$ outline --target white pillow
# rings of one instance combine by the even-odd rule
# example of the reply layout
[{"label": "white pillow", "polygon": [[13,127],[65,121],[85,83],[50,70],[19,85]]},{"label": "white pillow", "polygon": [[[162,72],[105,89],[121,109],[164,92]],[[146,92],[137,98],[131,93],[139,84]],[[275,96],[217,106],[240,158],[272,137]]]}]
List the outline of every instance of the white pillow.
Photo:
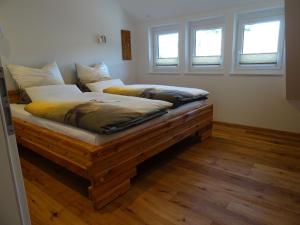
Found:
[{"label": "white pillow", "polygon": [[76,64],[77,74],[80,81],[81,82],[84,84],[89,83],[96,82],[98,81],[111,79],[110,76],[108,68],[104,63],[99,63],[101,64],[97,64],[93,67],[85,66],[80,64]]},{"label": "white pillow", "polygon": [[89,89],[90,91],[95,92],[103,92],[104,89],[115,86],[125,86],[125,84],[119,79],[113,79],[111,80],[102,81],[93,83],[87,83],[86,85]]},{"label": "white pillow", "polygon": [[83,98],[83,94],[80,90],[76,85],[50,85],[48,86],[43,86],[26,88],[25,90],[26,92],[33,102],[35,101],[39,101],[43,100],[48,101],[79,101]]},{"label": "white pillow", "polygon": [[38,86],[51,85],[60,84],[64,84],[64,81],[62,77],[56,62],[54,62],[54,63],[46,65],[42,68],[40,69],[36,68],[32,68],[13,64],[7,65],[8,69],[12,76],[18,85],[20,89],[24,89],[28,87]]}]

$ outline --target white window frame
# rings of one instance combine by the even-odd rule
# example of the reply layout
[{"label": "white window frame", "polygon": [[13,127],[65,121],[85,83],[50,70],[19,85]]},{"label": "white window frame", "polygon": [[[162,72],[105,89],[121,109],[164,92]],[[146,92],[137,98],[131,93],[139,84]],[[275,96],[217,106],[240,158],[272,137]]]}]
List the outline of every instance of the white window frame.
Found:
[{"label": "white window frame", "polygon": [[[233,74],[262,74],[279,75],[283,74],[284,60],[284,12],[283,8],[275,8],[271,9],[267,9],[258,11],[239,14],[235,15],[235,42],[233,54]],[[280,20],[280,27],[278,43],[278,50],[277,63],[276,65],[272,64],[264,64],[242,65],[240,63],[240,58],[241,56],[244,38],[244,31],[243,29],[245,25],[260,23],[275,21],[276,20]]]},{"label": "white window frame", "polygon": [[[150,28],[149,37],[149,57],[150,73],[178,73],[179,71],[180,66],[181,62],[180,55],[180,47],[181,35],[180,28],[178,24],[173,24],[175,25],[167,25],[152,27]],[[157,66],[156,64],[156,60],[158,57],[158,47],[159,49],[158,42],[158,36],[161,35],[165,34],[169,34],[172,33],[178,33],[178,64],[175,66]]]},{"label": "white window frame", "polygon": [[[193,73],[193,72],[200,73],[221,73],[224,68],[224,56],[225,32],[225,17],[217,17],[215,18],[207,18],[195,21],[190,21],[188,24],[189,42],[188,46],[189,52],[187,61],[188,63],[187,68],[188,66],[188,72]],[[194,58],[196,47],[195,49],[196,41],[196,31],[199,30],[205,30],[216,29],[221,27],[222,31],[221,56],[221,60],[220,65],[200,65],[194,66],[193,63],[193,56]]]}]

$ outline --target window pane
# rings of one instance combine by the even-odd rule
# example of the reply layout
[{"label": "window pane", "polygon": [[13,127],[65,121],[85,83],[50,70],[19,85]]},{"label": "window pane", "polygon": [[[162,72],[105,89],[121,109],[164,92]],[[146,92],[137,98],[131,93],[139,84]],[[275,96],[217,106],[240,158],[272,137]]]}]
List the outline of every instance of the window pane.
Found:
[{"label": "window pane", "polygon": [[202,66],[209,65],[207,66],[212,65],[220,65],[221,63],[221,56],[197,56],[192,58],[192,65],[195,66],[199,66],[204,65]]},{"label": "window pane", "polygon": [[258,54],[242,54],[240,60],[240,64],[277,64],[277,53],[262,53]]},{"label": "window pane", "polygon": [[178,58],[159,58],[157,59],[156,60],[156,65],[159,66],[177,66],[178,64]]},{"label": "window pane", "polygon": [[242,54],[250,54],[271,53],[277,53],[278,51],[278,44],[280,28],[280,21],[271,21],[273,22],[258,23],[244,26],[244,39],[242,51]]},{"label": "window pane", "polygon": [[219,28],[218,29],[202,30],[197,30],[196,33],[196,41],[195,52],[195,56],[221,56],[222,48],[222,30],[223,29]]},{"label": "window pane", "polygon": [[177,33],[172,33],[168,34],[164,34],[158,35],[158,58],[178,58],[178,46],[179,34]]}]

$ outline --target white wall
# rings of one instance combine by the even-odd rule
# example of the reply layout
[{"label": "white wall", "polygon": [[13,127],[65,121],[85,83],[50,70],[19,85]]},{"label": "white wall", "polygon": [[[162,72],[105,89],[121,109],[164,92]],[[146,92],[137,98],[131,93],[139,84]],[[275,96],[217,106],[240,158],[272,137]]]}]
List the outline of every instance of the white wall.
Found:
[{"label": "white wall", "polygon": [[[109,66],[114,77],[122,78],[125,82],[130,83],[137,81],[141,83],[159,83],[203,88],[211,91],[210,100],[215,105],[215,120],[289,131],[300,132],[300,101],[287,101],[285,97],[285,76],[236,76],[230,74],[232,39],[232,14],[239,9],[234,9],[196,14],[189,17],[179,17],[166,20],[150,21],[146,23],[136,25],[134,21],[126,14],[114,0],[0,0],[0,24],[3,28],[8,43],[6,47],[8,55],[3,59],[4,63],[13,63],[31,66],[39,66],[57,60],[67,84],[75,81],[74,61],[85,64],[92,64],[104,60]],[[183,74],[175,75],[148,74],[148,29],[150,25],[180,22],[183,26],[186,20],[225,15],[227,20],[225,59],[225,70],[223,75],[187,75]],[[133,61],[121,61],[121,52],[120,29],[124,28],[132,31]],[[94,38],[98,33],[107,35],[108,43],[104,45],[97,45]],[[256,5],[240,9],[245,10],[274,5],[266,4],[260,6]],[[9,90],[14,88],[12,80],[8,79]],[[277,0],[265,0],[273,2]]]},{"label": "white wall", "polygon": [[[0,0],[0,24],[3,28],[5,36],[8,41],[6,48],[9,48],[7,57],[1,58],[4,64],[10,63],[21,64],[29,66],[39,66],[56,60],[61,69],[66,82],[70,83],[75,81],[74,70],[74,63],[91,64],[101,61],[106,62],[110,68],[113,76],[121,78],[129,83],[135,81],[135,66],[134,61],[122,61],[120,31],[122,29],[128,29],[132,31],[133,38],[132,43],[134,43],[134,23],[128,15],[126,14],[115,0],[10,0]],[[98,45],[95,40],[95,36],[99,34],[103,34],[107,36],[108,43],[104,45]],[[15,88],[12,81],[9,77],[8,81],[9,89]],[[135,56],[135,52],[133,52],[133,59]]]},{"label": "white wall", "polygon": [[[139,83],[154,83],[194,87],[205,89],[211,93],[209,99],[214,105],[214,120],[266,128],[296,132],[300,133],[300,101],[291,102],[286,100],[285,91],[285,75],[280,76],[242,75],[230,75],[231,63],[233,31],[233,16],[235,12],[244,11],[275,6],[283,3],[277,0],[276,4],[265,4],[225,10],[198,14],[188,17],[181,17],[155,21],[139,24],[137,32],[137,50],[137,78]],[[183,31],[187,21],[191,19],[198,19],[215,16],[226,16],[225,66],[224,73],[220,75],[209,75],[197,74],[191,75],[182,73],[178,74],[149,74],[148,55],[148,28],[155,25],[179,23]]]}]

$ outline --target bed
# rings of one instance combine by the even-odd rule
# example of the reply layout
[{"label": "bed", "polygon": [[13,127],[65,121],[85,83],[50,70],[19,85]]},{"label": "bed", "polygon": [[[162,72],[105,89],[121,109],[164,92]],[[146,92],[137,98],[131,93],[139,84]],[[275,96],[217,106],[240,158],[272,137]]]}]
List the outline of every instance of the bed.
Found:
[{"label": "bed", "polygon": [[82,91],[87,91],[105,93],[118,95],[139,97],[147,99],[167,101],[173,104],[173,108],[179,107],[185,104],[199,100],[205,100],[210,93],[206,91],[198,88],[190,88],[186,87],[172,86],[152,84],[136,84],[126,85],[119,79],[112,79],[108,80],[104,80],[96,82],[81,84],[79,83],[79,87],[81,87]]},{"label": "bed", "polygon": [[[58,128],[59,125],[54,122],[35,118],[22,110],[23,106],[12,104],[13,119],[17,140],[19,144],[64,167],[74,173],[90,181],[90,185],[88,189],[90,199],[96,209],[100,209],[110,202],[126,192],[130,186],[130,179],[136,175],[136,168],[140,163],[166,149],[176,143],[191,135],[197,135],[202,141],[211,136],[213,111],[213,106],[204,100],[187,104],[160,117],[130,129],[108,136],[98,135],[78,129],[76,132],[72,129],[65,126]],[[19,92],[10,90],[9,94],[11,103],[15,103],[19,98]],[[68,134],[67,129],[73,130]]]}]

